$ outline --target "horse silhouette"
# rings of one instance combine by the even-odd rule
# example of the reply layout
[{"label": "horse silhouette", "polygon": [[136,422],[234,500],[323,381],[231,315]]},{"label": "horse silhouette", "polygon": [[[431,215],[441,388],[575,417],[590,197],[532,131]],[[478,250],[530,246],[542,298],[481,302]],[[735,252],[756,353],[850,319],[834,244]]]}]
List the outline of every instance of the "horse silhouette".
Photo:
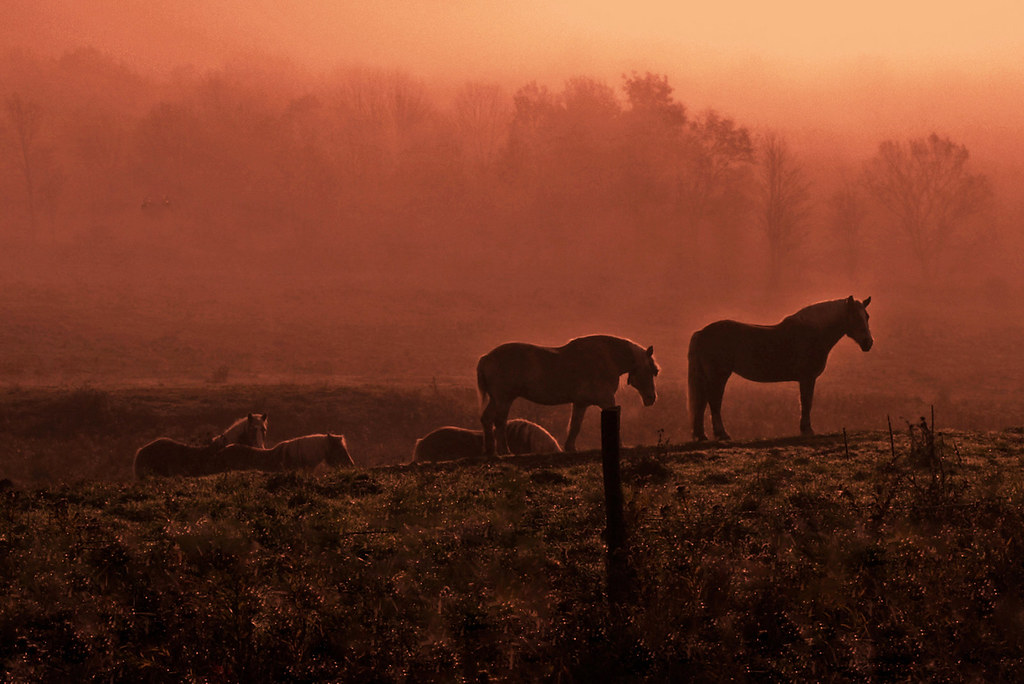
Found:
[{"label": "horse silhouette", "polygon": [[327,433],[302,436],[283,441],[271,448],[260,448],[237,444],[229,445],[212,456],[210,460],[211,472],[217,473],[238,470],[283,471],[292,470],[312,470],[323,462],[332,467],[353,467],[354,463],[349,453],[345,436]]},{"label": "horse silhouette", "polygon": [[[449,426],[436,429],[417,441],[413,453],[412,463],[433,462],[478,457],[483,453],[484,437],[483,431]],[[517,455],[533,453],[556,453],[562,451],[554,437],[540,425],[524,419],[514,419],[508,421],[506,425],[507,444],[510,452]]]},{"label": "horse silhouette", "polygon": [[653,347],[644,348],[630,340],[606,335],[593,335],[574,339],[560,347],[546,347],[518,342],[502,344],[480,358],[477,367],[477,382],[482,404],[483,452],[487,455],[509,452],[506,431],[507,418],[512,402],[520,397],[542,405],[572,404],[572,412],[564,447],[565,451],[574,451],[576,439],[588,405],[596,405],[603,409],[613,407],[621,374],[628,374],[628,381],[640,394],[646,407],[656,401],[655,378],[659,371],[653,357]]},{"label": "horse silhouette", "polygon": [[261,448],[265,447],[268,424],[268,414],[249,413],[246,417],[240,418],[221,434],[213,439],[214,446],[221,448],[236,443]]},{"label": "horse silhouette", "polygon": [[237,420],[221,434],[213,438],[208,444],[200,446],[185,444],[169,438],[159,438],[145,445],[136,451],[133,463],[133,472],[136,479],[152,476],[177,476],[209,474],[210,460],[224,447],[231,444],[241,444],[254,447],[264,447],[268,426],[268,414],[251,413]]},{"label": "horse silhouette", "polygon": [[816,379],[824,371],[830,351],[843,336],[850,336],[866,353],[873,345],[866,309],[871,300],[870,296],[862,302],[851,297],[812,304],[787,317],[776,325],[766,326],[723,320],[712,323],[692,335],[688,352],[689,405],[694,440],[705,440],[704,411],[709,405],[715,439],[730,439],[722,421],[721,408],[726,383],[732,372],[755,382],[798,381],[800,390],[801,410],[800,430],[803,435],[813,435],[810,416]]}]

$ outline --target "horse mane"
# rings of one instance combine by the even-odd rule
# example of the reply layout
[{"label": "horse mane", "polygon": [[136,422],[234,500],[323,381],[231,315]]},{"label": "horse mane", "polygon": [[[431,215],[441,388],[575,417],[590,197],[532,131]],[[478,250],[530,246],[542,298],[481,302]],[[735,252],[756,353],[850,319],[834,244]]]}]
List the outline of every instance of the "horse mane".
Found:
[{"label": "horse mane", "polygon": [[789,322],[796,323],[816,328],[827,328],[843,318],[847,302],[845,298],[820,302],[806,306],[784,319],[782,323]]}]

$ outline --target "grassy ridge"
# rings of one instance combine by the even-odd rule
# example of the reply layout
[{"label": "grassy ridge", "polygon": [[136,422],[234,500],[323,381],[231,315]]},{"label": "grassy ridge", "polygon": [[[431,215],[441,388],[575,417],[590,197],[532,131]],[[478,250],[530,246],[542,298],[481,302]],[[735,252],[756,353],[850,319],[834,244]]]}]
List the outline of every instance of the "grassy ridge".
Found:
[{"label": "grassy ridge", "polygon": [[[248,385],[213,385],[193,387],[71,388],[0,388],[0,477],[24,483],[87,480],[130,480],[134,450],[155,438],[165,436],[187,442],[204,442],[247,412],[269,412],[271,443],[300,435],[330,431],[345,434],[355,462],[361,467],[407,463],[416,439],[442,425],[479,427],[479,408],[475,389],[463,386],[429,384],[416,386]],[[858,431],[884,428],[887,413],[900,426],[902,416],[912,419],[927,412],[928,404],[918,396],[893,389],[887,392],[849,392],[823,381],[816,396],[813,425],[821,432]],[[738,439],[789,436],[797,431],[799,413],[796,384],[759,385],[734,379],[728,388],[725,415],[731,434]],[[657,404],[643,408],[634,391],[624,384],[617,396],[623,407],[623,442],[627,445],[681,444],[690,441],[684,387],[661,382]],[[983,401],[971,395],[945,400],[936,409],[942,426],[981,430],[1000,429],[1020,423],[1020,406],[1010,401]],[[518,400],[512,414],[540,423],[559,439],[564,438],[570,407],[543,407]],[[600,447],[597,409],[590,410],[578,442],[583,449]]]},{"label": "grassy ridge", "polygon": [[619,612],[609,611],[604,594],[603,506],[598,454],[333,472],[314,475],[239,473],[202,478],[5,488],[0,494],[0,670],[10,680],[344,680],[348,681],[569,680],[873,679],[1010,680],[1024,660],[1024,436],[1019,432],[945,434],[932,450],[919,429],[898,434],[893,448],[886,433],[776,441],[707,448],[665,446],[626,451],[623,466],[635,583],[634,598]]}]

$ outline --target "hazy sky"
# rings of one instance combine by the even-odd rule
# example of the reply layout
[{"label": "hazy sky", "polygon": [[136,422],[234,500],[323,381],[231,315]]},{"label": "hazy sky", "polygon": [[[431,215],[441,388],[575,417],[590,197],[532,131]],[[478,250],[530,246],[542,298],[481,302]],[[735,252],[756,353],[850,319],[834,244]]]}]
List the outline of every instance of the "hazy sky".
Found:
[{"label": "hazy sky", "polygon": [[257,50],[292,55],[298,61],[324,65],[351,60],[387,63],[420,71],[537,69],[557,63],[568,68],[574,62],[625,63],[702,55],[712,59],[779,59],[809,66],[873,56],[917,65],[975,63],[978,67],[1019,60],[1024,42],[1024,6],[1012,0],[983,0],[950,2],[887,0],[830,3],[817,0],[720,0],[706,3],[519,0],[305,0],[299,3],[276,0],[0,0],[4,16],[0,35],[6,43],[34,45],[45,51],[85,43],[103,46],[140,66],[170,67],[185,62],[207,65],[241,51]]},{"label": "hazy sky", "polygon": [[939,1],[887,0],[830,3],[819,0],[718,0],[714,2],[607,2],[600,0],[353,0],[0,0],[0,48],[24,46],[38,53],[57,55],[70,48],[92,44],[137,69],[166,72],[188,64],[201,69],[259,56],[321,71],[354,64],[401,70],[430,81],[498,80],[513,88],[535,79],[557,88],[566,78],[584,74],[618,86],[622,73],[650,71],[668,75],[680,98],[693,108],[715,107],[754,125],[788,123],[809,128],[821,121],[847,131],[887,130],[924,134],[933,126],[959,136],[966,130],[1018,129],[1017,105],[1024,89],[1024,5],[1014,0]]}]

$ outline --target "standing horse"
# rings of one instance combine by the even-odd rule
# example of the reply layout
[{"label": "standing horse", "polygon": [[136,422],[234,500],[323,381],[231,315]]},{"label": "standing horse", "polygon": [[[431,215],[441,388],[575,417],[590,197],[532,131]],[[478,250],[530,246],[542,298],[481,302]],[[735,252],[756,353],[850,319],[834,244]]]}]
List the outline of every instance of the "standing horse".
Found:
[{"label": "standing horse", "polygon": [[267,414],[250,414],[237,420],[221,434],[213,438],[207,445],[199,446],[185,444],[169,438],[158,438],[137,450],[133,463],[133,471],[136,479],[151,476],[175,476],[208,474],[208,461],[220,450],[226,446],[234,443],[257,447],[264,447],[268,424]]},{"label": "standing horse", "polygon": [[587,406],[596,405],[603,409],[614,406],[620,375],[628,373],[628,381],[640,394],[646,407],[656,401],[655,378],[659,371],[653,357],[653,347],[644,348],[630,340],[606,335],[593,335],[574,339],[560,347],[544,347],[518,342],[502,344],[481,357],[477,366],[477,381],[482,403],[486,402],[481,416],[484,438],[484,455],[494,455],[496,444],[499,453],[508,453],[506,426],[508,414],[513,401],[520,397],[542,405],[572,404],[572,411],[564,451],[574,451],[576,441]]},{"label": "standing horse", "polygon": [[[412,463],[432,462],[477,457],[483,452],[483,431],[447,426],[433,430],[415,443]],[[534,453],[556,453],[562,451],[554,437],[541,426],[525,419],[514,419],[507,422],[506,430],[507,442],[510,452],[516,455]]]},{"label": "standing horse", "polygon": [[312,470],[324,461],[331,467],[354,466],[344,435],[334,435],[329,433],[303,436],[281,442],[272,448],[259,448],[236,444],[227,446],[212,458],[212,472],[225,472],[235,470],[281,471],[290,470]]},{"label": "standing horse", "polygon": [[843,336],[850,336],[865,353],[873,346],[866,309],[872,298],[860,302],[851,297],[823,302],[805,307],[772,326],[755,325],[728,320],[717,321],[694,333],[690,341],[688,356],[689,403],[694,440],[705,440],[704,417],[706,407],[710,406],[715,439],[730,439],[721,418],[721,406],[726,383],[732,372],[755,382],[798,381],[800,390],[801,410],[800,430],[803,435],[813,435],[810,416],[816,379],[824,371],[829,352]]}]

